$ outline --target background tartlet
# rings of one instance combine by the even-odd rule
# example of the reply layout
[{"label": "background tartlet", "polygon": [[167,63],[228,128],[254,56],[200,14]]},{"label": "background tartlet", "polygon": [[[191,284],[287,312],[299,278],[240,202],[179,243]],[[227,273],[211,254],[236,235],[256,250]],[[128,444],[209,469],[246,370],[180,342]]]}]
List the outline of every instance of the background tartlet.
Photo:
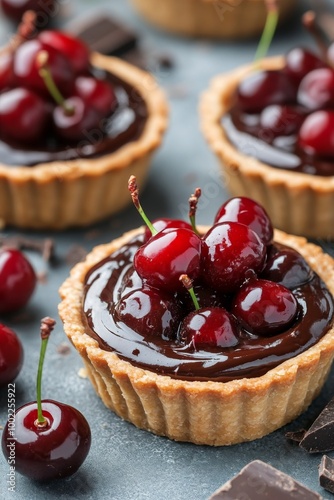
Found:
[{"label": "background tartlet", "polygon": [[[255,378],[245,378],[224,383],[211,381],[191,381],[179,380],[137,367],[121,358],[114,352],[106,351],[100,348],[97,341],[86,333],[82,317],[82,304],[86,274],[95,265],[141,232],[142,228],[126,233],[110,243],[96,247],[87,257],[86,261],[77,265],[72,269],[70,277],[64,282],[60,290],[61,300],[59,311],[67,335],[83,359],[90,379],[96,391],[107,407],[124,419],[139,427],[175,440],[218,446],[228,445],[260,438],[291,421],[304,411],[320,391],[328,375],[334,355],[334,328],[330,329],[315,345],[299,355],[284,362],[262,376]],[[298,250],[325,282],[330,292],[334,293],[334,276],[333,259],[322,252],[320,248],[299,237],[291,236],[276,230],[275,241],[288,245]]]},{"label": "background tartlet", "polygon": [[23,228],[44,229],[62,229],[72,226],[86,226],[109,216],[125,207],[130,202],[126,186],[130,174],[136,174],[139,184],[143,184],[148,171],[152,154],[160,145],[168,120],[168,106],[163,92],[150,74],[117,58],[104,56],[94,53],[91,60],[93,66],[111,73],[135,88],[143,98],[147,107],[148,115],[144,129],[139,138],[126,144],[115,151],[96,158],[81,158],[65,161],[54,161],[29,167],[25,166],[9,166],[0,162],[0,225],[12,225]]},{"label": "background tartlet", "polygon": [[[157,9],[155,0],[131,0],[132,4],[144,18],[157,27],[172,33],[189,36],[198,36],[231,39],[243,39],[258,35],[262,32],[265,23],[267,11],[264,0],[165,0]],[[297,2],[293,0],[280,0],[280,18],[283,22],[293,11]]]},{"label": "background tartlet", "polygon": [[[202,130],[207,141],[219,160],[222,168],[227,189],[234,195],[243,195],[251,197],[265,207],[275,227],[294,234],[317,238],[332,239],[334,235],[334,176],[322,176],[290,171],[270,166],[252,157],[242,153],[229,141],[222,123],[222,118],[228,113],[233,101],[235,91],[241,80],[254,71],[254,64],[249,64],[225,74],[221,74],[213,79],[209,87],[202,96],[200,108]],[[284,58],[279,56],[271,58],[264,59],[257,64],[256,68],[270,70],[283,68]]]}]

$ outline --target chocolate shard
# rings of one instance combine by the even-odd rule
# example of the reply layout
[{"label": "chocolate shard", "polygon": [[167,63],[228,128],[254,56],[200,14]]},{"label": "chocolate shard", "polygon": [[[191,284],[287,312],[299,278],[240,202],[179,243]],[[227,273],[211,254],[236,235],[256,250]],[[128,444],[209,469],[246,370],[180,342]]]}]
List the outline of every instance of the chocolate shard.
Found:
[{"label": "chocolate shard", "polygon": [[255,460],[243,468],[240,473],[226,483],[211,496],[208,500],[239,500],[243,499],[252,500],[266,500],[270,499],[275,500],[323,500],[319,494],[307,488],[286,474],[271,466],[259,460]]},{"label": "chocolate shard", "polygon": [[317,418],[309,429],[305,434],[299,445],[301,447],[310,453],[315,453],[326,452],[334,450],[334,399],[333,397]]},{"label": "chocolate shard", "polygon": [[334,494],[334,460],[325,455],[322,458],[319,468],[319,481],[321,486],[328,491]]},{"label": "chocolate shard", "polygon": [[138,38],[135,32],[109,16],[101,13],[101,14],[87,20],[75,21],[68,26],[67,30],[87,43],[91,50],[99,52],[106,55],[121,56],[137,47]]},{"label": "chocolate shard", "polygon": [[285,433],[285,437],[291,442],[299,444],[305,435],[306,431],[307,430],[302,429],[302,430],[291,432],[287,432]]}]

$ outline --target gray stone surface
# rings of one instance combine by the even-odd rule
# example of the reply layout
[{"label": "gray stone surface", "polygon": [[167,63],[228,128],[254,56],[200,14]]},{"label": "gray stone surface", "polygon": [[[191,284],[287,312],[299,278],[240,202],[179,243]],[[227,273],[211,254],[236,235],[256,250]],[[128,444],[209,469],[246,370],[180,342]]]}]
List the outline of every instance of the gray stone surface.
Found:
[{"label": "gray stone surface", "polygon": [[[104,242],[141,223],[135,209],[131,206],[120,214],[105,222],[89,229],[68,231],[53,235],[56,241],[58,264],[48,269],[48,279],[44,284],[40,284],[31,302],[24,312],[11,318],[0,318],[19,333],[25,348],[25,364],[16,382],[16,407],[35,398],[35,381],[39,348],[39,318],[49,315],[58,318],[57,326],[49,344],[44,373],[43,396],[74,405],[84,413],[92,428],[92,446],[88,458],[77,474],[67,480],[40,485],[16,474],[16,493],[7,492],[8,465],[1,454],[0,459],[0,499],[33,500],[43,498],[62,500],[72,499],[155,500],[205,500],[220,486],[251,460],[258,459],[268,462],[329,499],[331,495],[323,491],[318,484],[319,456],[310,456],[302,450],[287,443],[283,432],[308,426],[333,394],[333,372],[322,393],[305,414],[285,428],[255,442],[228,447],[214,448],[173,442],[140,430],[122,420],[106,409],[87,381],[77,375],[82,365],[80,358],[67,341],[57,314],[58,288],[70,271],[70,264],[66,263],[66,256],[74,244],[89,250],[95,245]],[[152,70],[169,97],[171,113],[169,129],[163,146],[155,157],[146,188],[143,193],[142,202],[151,217],[162,216],[181,217],[187,214],[187,199],[196,186],[200,186],[204,192],[199,206],[198,219],[200,223],[210,224],[217,209],[227,196],[216,162],[200,133],[197,108],[199,96],[214,75],[251,60],[255,52],[256,42],[238,43],[211,42],[204,40],[186,40],[161,33],[144,23],[123,0],[62,1],[64,25],[73,18],[103,9],[123,20],[139,32],[144,48],[154,54],[168,53],[175,62],[175,68],[169,71],[160,71],[152,64]],[[309,37],[303,33],[296,20],[279,31],[270,50],[270,54],[278,54],[300,43],[311,44]],[[4,426],[7,418],[7,390],[0,390],[0,426]],[[9,26],[1,16],[0,23],[0,43],[7,41]],[[39,256],[31,255],[37,270],[43,272],[44,266]],[[48,232],[32,234],[36,239],[51,236]],[[59,348],[65,345],[69,347],[69,354],[61,354]],[[308,4],[302,4],[300,10],[306,8]],[[8,234],[17,233],[13,228]]]}]

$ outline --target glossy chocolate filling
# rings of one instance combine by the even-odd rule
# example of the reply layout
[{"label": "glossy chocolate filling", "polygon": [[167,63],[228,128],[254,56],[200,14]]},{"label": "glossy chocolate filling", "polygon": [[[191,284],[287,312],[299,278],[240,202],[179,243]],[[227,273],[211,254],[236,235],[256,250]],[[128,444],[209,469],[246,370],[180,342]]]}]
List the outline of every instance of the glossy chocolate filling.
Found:
[{"label": "glossy chocolate filling", "polygon": [[[192,380],[207,380],[226,381],[246,377],[257,377],[283,362],[303,352],[313,345],[328,331],[333,321],[334,304],[333,299],[326,286],[314,272],[309,281],[295,288],[293,292],[299,304],[299,314],[293,326],[284,332],[270,337],[260,337],[241,330],[238,346],[226,349],[216,348],[196,351],[189,345],[182,345],[175,340],[165,340],[160,336],[142,336],[124,324],[116,322],[113,313],[113,307],[124,291],[125,278],[133,268],[132,263],[134,254],[142,241],[138,236],[92,268],[86,277],[82,316],[88,334],[97,340],[101,349],[116,352],[118,356],[136,366],[179,379]],[[138,279],[127,285],[125,289],[138,288]]]},{"label": "glossy chocolate filling", "polygon": [[299,150],[297,143],[297,135],[295,134],[285,136],[273,134],[268,131],[263,131],[259,126],[259,115],[255,114],[247,114],[241,111],[237,106],[233,106],[228,114],[222,118],[222,122],[227,138],[237,150],[246,155],[257,159],[266,164],[276,168],[282,169],[314,175],[327,176],[334,176],[334,164],[333,160],[308,155]]},{"label": "glossy chocolate filling", "polygon": [[95,70],[94,74],[100,77],[104,77],[113,86],[117,101],[116,106],[107,118],[102,118],[94,129],[84,131],[82,140],[75,144],[56,139],[51,130],[41,144],[27,145],[0,140],[0,163],[10,166],[32,166],[42,163],[73,160],[81,158],[95,158],[115,151],[124,145],[139,138],[143,131],[147,119],[148,113],[145,102],[137,90],[129,84],[111,74]]}]

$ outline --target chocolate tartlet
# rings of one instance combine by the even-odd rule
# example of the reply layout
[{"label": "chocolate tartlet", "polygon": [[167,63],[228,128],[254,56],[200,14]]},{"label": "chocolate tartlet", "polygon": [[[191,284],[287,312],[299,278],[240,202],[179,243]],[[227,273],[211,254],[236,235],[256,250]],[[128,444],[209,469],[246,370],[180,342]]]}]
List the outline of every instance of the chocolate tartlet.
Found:
[{"label": "chocolate tartlet", "polygon": [[125,207],[130,200],[125,186],[130,173],[136,173],[139,183],[143,184],[146,177],[153,152],[158,148],[167,125],[167,103],[164,95],[151,75],[117,58],[107,57],[94,53],[91,57],[93,72],[103,75],[113,87],[117,100],[116,107],[110,117],[102,118],[98,126],[86,131],[81,140],[74,142],[56,142],[51,134],[37,147],[28,143],[24,145],[2,139],[0,143],[0,225],[13,225],[24,228],[43,229],[61,229],[73,226],[86,226],[107,217]]},{"label": "chocolate tartlet", "polygon": [[300,312],[297,321],[276,336],[242,336],[237,346],[224,349],[200,349],[152,334],[144,336],[115,320],[114,305],[127,291],[138,287],[138,278],[133,274],[132,261],[134,254],[143,241],[143,228],[139,228],[107,244],[95,248],[83,263],[76,265],[60,290],[62,300],[59,311],[67,335],[84,360],[90,380],[106,406],[121,417],[139,427],[175,440],[218,446],[238,443],[262,437],[292,420],[305,410],[322,388],[328,374],[334,355],[333,303],[334,281],[334,263],[332,258],[323,253],[321,249],[302,238],[275,231],[275,246],[286,245],[298,251],[312,269],[310,280],[297,286],[294,292]]},{"label": "chocolate tartlet", "polygon": [[[283,137],[280,144],[270,144],[256,136],[260,125],[250,126],[252,133],[240,123],[240,114],[235,106],[237,87],[249,76],[258,71],[281,71],[285,64],[285,58],[281,56],[262,60],[255,65],[251,64],[216,77],[202,97],[201,104],[201,121],[203,133],[211,148],[220,161],[227,188],[233,195],[249,196],[259,202],[268,212],[275,227],[293,234],[316,238],[334,238],[334,160],[309,158],[305,161],[298,150],[292,150],[289,136]],[[248,116],[256,121],[258,114]]]}]

